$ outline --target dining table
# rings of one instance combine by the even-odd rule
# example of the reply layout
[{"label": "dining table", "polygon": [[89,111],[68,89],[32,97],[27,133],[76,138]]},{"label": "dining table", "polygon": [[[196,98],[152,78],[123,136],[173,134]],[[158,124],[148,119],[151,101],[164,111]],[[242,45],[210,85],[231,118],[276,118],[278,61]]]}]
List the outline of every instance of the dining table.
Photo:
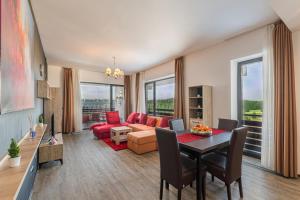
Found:
[{"label": "dining table", "polygon": [[197,167],[196,180],[196,188],[197,200],[199,200],[202,198],[201,191],[200,171],[201,157],[201,156],[207,153],[211,152],[215,150],[224,148],[228,146],[229,146],[232,133],[232,132],[225,131],[216,129],[213,129],[213,134],[210,136],[199,136],[195,135],[189,130],[187,130],[176,132],[177,136],[177,140],[181,151],[187,151],[192,153],[196,158]]}]

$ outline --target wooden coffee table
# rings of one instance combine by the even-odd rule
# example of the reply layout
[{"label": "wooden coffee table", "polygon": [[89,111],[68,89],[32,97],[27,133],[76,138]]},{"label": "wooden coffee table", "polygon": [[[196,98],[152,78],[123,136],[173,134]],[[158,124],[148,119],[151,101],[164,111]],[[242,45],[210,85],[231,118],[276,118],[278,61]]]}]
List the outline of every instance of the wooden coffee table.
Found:
[{"label": "wooden coffee table", "polygon": [[127,134],[130,132],[132,132],[132,129],[130,127],[124,126],[120,126],[122,127],[115,127],[111,128],[111,140],[115,142],[118,146],[120,143],[120,142],[127,141]]}]

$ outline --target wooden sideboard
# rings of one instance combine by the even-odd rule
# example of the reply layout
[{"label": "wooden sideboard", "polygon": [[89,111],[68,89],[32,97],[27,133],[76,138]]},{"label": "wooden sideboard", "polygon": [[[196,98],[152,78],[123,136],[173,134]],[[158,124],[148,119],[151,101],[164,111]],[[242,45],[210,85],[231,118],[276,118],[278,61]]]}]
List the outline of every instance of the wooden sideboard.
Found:
[{"label": "wooden sideboard", "polygon": [[42,141],[39,148],[39,161],[38,159],[39,165],[51,161],[59,160],[63,165],[63,140],[62,133],[60,133],[55,135],[57,142],[56,144],[49,144],[49,142],[47,141]]},{"label": "wooden sideboard", "polygon": [[19,142],[21,153],[21,163],[19,167],[13,168],[9,167],[9,161],[7,156],[1,161],[0,170],[0,199],[3,200],[16,200],[14,199],[21,200],[28,199],[32,189],[38,165],[37,151],[46,129],[48,125],[44,125],[43,129],[38,127],[36,129],[36,137],[32,139],[28,132],[23,139]]}]

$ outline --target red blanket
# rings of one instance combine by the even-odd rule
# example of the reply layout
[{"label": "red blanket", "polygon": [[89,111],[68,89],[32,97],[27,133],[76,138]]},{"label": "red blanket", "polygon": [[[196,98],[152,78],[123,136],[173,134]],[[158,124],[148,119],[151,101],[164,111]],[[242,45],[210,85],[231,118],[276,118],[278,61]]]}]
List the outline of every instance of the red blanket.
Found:
[{"label": "red blanket", "polygon": [[[206,138],[205,136],[201,136],[190,133],[184,133],[177,136],[177,141],[181,143],[186,143],[201,139]],[[212,134],[213,135],[221,134],[222,133],[226,131],[223,130],[213,129]]]}]

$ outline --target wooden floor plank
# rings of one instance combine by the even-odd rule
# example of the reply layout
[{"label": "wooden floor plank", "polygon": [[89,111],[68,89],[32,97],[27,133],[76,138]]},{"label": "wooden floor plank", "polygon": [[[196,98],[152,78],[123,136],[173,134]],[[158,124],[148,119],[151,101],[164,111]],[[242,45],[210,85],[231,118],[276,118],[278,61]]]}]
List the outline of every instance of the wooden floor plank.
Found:
[{"label": "wooden floor plank", "polygon": [[[33,200],[47,199],[58,200],[94,200],[98,199],[113,200],[154,200],[159,198],[159,162],[158,153],[154,152],[142,155],[137,155],[128,150],[124,150],[116,152],[101,141],[94,140],[92,135],[86,131],[81,134],[75,135],[64,135],[64,164],[62,167],[59,162],[54,162],[43,165],[38,172],[35,183],[32,196]],[[259,200],[279,200],[284,199],[295,200],[300,199],[300,180],[292,179],[288,179],[281,177],[244,163],[243,166],[243,177],[244,199]],[[207,199],[212,200],[212,199],[225,200],[227,199],[225,184],[217,179],[212,183],[209,175],[207,181]],[[196,195],[195,188],[186,187],[182,194],[182,200],[196,199]],[[171,187],[169,191],[164,190],[164,199],[167,200],[177,199],[177,193],[175,189]],[[238,184],[232,184],[232,193],[233,199],[239,199]]]}]

